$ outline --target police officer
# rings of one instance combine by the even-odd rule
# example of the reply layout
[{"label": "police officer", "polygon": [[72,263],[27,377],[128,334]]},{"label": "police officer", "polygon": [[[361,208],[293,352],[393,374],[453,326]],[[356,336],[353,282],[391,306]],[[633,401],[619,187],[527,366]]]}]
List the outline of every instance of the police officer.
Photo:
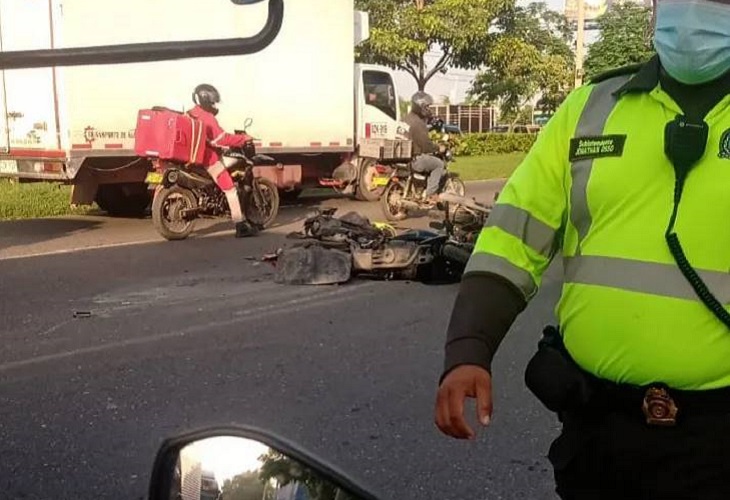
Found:
[{"label": "police officer", "polygon": [[465,398],[476,398],[479,422],[488,426],[492,415],[491,361],[506,332],[536,293],[545,270],[559,253],[562,258],[563,290],[556,310],[559,328],[547,328],[524,376],[528,387],[562,421],[562,431],[549,450],[558,493],[564,499],[730,499],[730,273],[730,3],[724,0],[660,0],[655,4],[654,31],[657,56],[644,65],[618,70],[575,90],[546,125],[529,154],[509,180],[479,238],[464,275],[448,327],[444,370],[437,396],[435,418],[440,431],[455,438],[472,439],[476,434],[463,417]]}]

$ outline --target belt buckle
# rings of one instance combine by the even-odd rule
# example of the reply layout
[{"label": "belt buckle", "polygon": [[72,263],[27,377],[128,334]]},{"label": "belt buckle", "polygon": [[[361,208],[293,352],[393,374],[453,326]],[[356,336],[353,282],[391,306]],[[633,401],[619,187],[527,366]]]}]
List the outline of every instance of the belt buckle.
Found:
[{"label": "belt buckle", "polygon": [[646,418],[647,424],[655,426],[674,426],[676,423],[676,417],[678,409],[674,401],[666,389],[659,387],[649,387],[645,393],[643,401],[642,410]]}]

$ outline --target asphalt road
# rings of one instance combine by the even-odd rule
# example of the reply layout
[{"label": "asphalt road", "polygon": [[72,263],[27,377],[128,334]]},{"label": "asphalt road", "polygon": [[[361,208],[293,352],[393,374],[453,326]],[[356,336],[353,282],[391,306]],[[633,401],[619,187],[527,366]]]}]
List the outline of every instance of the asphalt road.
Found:
[{"label": "asphalt road", "polygon": [[[551,269],[541,290],[503,344],[495,363],[495,412],[493,424],[473,442],[459,442],[440,435],[432,421],[435,386],[440,371],[445,328],[457,287],[401,282],[358,281],[335,287],[289,287],[273,284],[269,265],[247,259],[280,247],[283,234],[299,225],[305,208],[285,208],[280,226],[254,239],[235,240],[216,223],[203,228],[204,236],[173,243],[159,241],[151,230],[151,222],[94,218],[48,220],[0,225],[0,498],[45,498],[136,499],[145,496],[154,454],[163,438],[204,425],[250,424],[271,430],[344,469],[384,499],[553,499],[552,471],[545,456],[559,424],[525,389],[522,374],[545,322],[550,321],[560,284]],[[328,204],[376,215],[378,206],[331,199]],[[470,185],[470,193],[480,198],[488,196],[489,185]],[[74,311],[90,312],[89,318],[74,318]]]}]

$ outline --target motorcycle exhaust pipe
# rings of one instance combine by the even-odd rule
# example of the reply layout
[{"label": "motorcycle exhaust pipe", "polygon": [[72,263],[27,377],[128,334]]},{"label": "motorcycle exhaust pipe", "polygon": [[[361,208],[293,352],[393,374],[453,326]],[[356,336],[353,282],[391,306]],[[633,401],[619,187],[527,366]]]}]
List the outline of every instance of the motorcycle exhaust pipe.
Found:
[{"label": "motorcycle exhaust pipe", "polygon": [[203,179],[181,170],[172,170],[167,173],[166,178],[167,184],[172,185],[177,185],[183,188],[191,190],[204,187],[210,183],[207,179]]}]

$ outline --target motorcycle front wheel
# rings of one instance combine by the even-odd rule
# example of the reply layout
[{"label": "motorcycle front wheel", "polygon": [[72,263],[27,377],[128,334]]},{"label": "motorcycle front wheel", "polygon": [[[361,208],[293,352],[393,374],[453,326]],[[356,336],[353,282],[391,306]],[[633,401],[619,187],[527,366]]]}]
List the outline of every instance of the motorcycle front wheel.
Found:
[{"label": "motorcycle front wheel", "polygon": [[405,196],[405,187],[399,182],[390,182],[387,186],[380,200],[383,213],[387,220],[392,221],[398,221],[406,219],[408,215],[407,210],[402,207],[400,202]]},{"label": "motorcycle front wheel", "polygon": [[461,178],[447,174],[447,178],[446,178],[442,192],[454,194],[458,196],[465,196],[466,188],[464,181]]},{"label": "motorcycle front wheel", "polygon": [[192,210],[197,208],[197,201],[195,195],[190,191],[175,185],[168,188],[162,188],[157,191],[154,196],[151,210],[154,227],[161,236],[168,240],[179,240],[186,239],[192,232],[194,225],[194,218],[187,219],[182,216],[184,210]]},{"label": "motorcycle front wheel", "polygon": [[251,223],[260,227],[265,228],[269,227],[274,221],[278,214],[280,203],[280,198],[278,189],[275,183],[268,179],[263,177],[256,177],[253,181],[253,185],[251,190],[247,192],[242,201],[244,216]]}]

